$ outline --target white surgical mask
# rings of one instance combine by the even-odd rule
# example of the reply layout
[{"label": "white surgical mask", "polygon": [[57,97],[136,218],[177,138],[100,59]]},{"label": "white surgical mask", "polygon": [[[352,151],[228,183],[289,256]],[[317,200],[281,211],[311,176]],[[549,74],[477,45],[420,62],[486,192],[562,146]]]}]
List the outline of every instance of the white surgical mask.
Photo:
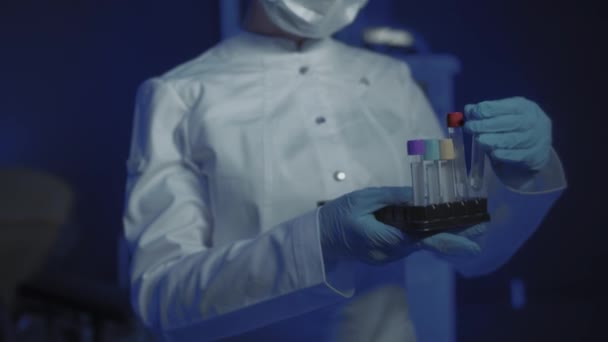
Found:
[{"label": "white surgical mask", "polygon": [[264,8],[267,14],[273,23],[286,32],[296,35],[309,38],[322,38],[327,37],[353,22],[362,7],[366,4],[368,0],[261,0]]}]

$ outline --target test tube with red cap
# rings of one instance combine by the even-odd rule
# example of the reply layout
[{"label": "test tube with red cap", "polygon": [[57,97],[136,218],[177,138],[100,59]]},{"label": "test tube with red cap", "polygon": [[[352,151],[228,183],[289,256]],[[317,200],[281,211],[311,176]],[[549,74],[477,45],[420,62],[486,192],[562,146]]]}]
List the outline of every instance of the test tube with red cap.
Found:
[{"label": "test tube with red cap", "polygon": [[468,182],[466,168],[465,151],[463,134],[464,116],[462,112],[452,112],[447,114],[448,136],[452,141],[454,150],[453,168],[454,167],[453,176],[454,174],[455,200],[465,200],[469,198]]}]

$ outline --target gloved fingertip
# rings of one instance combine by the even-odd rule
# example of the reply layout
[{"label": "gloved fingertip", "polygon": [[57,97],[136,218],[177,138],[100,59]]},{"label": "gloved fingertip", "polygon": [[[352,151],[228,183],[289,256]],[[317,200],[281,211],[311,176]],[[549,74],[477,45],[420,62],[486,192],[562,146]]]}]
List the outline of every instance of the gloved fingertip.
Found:
[{"label": "gloved fingertip", "polygon": [[466,121],[464,125],[464,128],[467,133],[476,133],[476,129],[478,125],[475,122],[471,121]]},{"label": "gloved fingertip", "polygon": [[464,108],[464,114],[466,119],[471,119],[477,117],[475,116],[477,107],[475,104],[466,104]]},{"label": "gloved fingertip", "polygon": [[396,235],[400,242],[403,242],[407,240],[407,238],[405,234],[400,230],[399,229],[395,229],[396,231]]},{"label": "gloved fingertip", "polygon": [[476,243],[472,242],[472,245],[471,245],[469,250],[468,251],[470,256],[479,256],[481,253],[481,247]]},{"label": "gloved fingertip", "polygon": [[402,231],[394,227],[390,226],[388,226],[390,237],[389,237],[391,245],[392,244],[399,244],[406,240],[406,237]]},{"label": "gloved fingertip", "polygon": [[373,261],[377,262],[381,262],[387,259],[388,257],[388,256],[385,252],[376,249],[369,252],[369,256]]},{"label": "gloved fingertip", "polygon": [[444,255],[463,256],[476,256],[482,253],[479,245],[466,237],[454,235],[449,233],[440,233],[438,234],[427,238],[422,241],[424,247],[429,248],[434,251]]},{"label": "gloved fingertip", "polygon": [[487,229],[487,225],[483,223],[475,225],[471,229],[470,227],[470,232],[471,236],[477,236],[481,235],[485,233]]},{"label": "gloved fingertip", "polygon": [[477,224],[464,229],[458,232],[457,231],[457,235],[467,238],[476,238],[482,235],[486,232],[487,228],[486,224],[482,223],[481,224]]},{"label": "gloved fingertip", "polygon": [[460,249],[456,254],[458,254],[466,256],[479,256],[481,253],[481,247],[476,243],[472,241],[467,238],[466,237],[467,243],[463,244]]},{"label": "gloved fingertip", "polygon": [[488,134],[480,134],[477,138],[477,142],[484,147],[484,146],[491,147],[495,145],[495,137],[492,136]]},{"label": "gloved fingertip", "polygon": [[516,151],[511,151],[503,149],[497,149],[493,151],[492,150],[491,155],[492,157],[506,163],[520,163],[519,159],[521,159],[516,156]]},{"label": "gloved fingertip", "polygon": [[504,155],[502,151],[501,153],[501,150],[495,150],[491,152],[491,157],[497,159],[502,159]]}]

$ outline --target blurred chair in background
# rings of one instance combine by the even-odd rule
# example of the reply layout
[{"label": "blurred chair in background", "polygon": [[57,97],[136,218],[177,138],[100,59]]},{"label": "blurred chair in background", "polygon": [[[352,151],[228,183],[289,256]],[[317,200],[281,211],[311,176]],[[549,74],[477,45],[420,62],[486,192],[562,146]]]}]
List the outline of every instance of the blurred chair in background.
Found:
[{"label": "blurred chair in background", "polygon": [[12,168],[0,169],[0,275],[0,302],[3,340],[10,341],[14,339],[14,330],[12,319],[13,306],[16,298],[16,290],[19,284],[39,271],[46,262],[46,257],[57,239],[60,229],[68,219],[73,201],[73,193],[67,183],[60,179],[45,172],[16,167]]},{"label": "blurred chair in background", "polygon": [[107,280],[92,279],[84,276],[64,265],[66,258],[79,257],[69,252],[78,242],[78,234],[83,228],[73,223],[72,217],[76,207],[75,190],[66,181],[47,172],[18,167],[0,168],[0,342],[19,342],[42,341],[123,342],[150,341],[140,326],[134,324],[126,290]]}]

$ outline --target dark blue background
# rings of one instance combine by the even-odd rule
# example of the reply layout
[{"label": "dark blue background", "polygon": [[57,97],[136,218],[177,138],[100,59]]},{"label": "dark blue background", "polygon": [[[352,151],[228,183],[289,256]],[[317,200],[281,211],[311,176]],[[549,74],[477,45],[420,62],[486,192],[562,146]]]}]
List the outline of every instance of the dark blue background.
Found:
[{"label": "dark blue background", "polygon": [[[509,264],[490,276],[458,282],[459,313],[459,336],[461,341],[587,341],[598,335],[607,315],[604,273],[608,238],[600,206],[604,180],[602,168],[593,166],[606,161],[601,117],[603,113],[602,45],[606,42],[599,4],[584,1],[563,3],[545,0],[451,1],[428,0],[424,1],[392,1],[391,12],[373,14],[414,28],[426,38],[434,51],[459,56],[464,68],[456,80],[457,106],[461,108],[467,103],[522,94],[540,103],[554,121],[555,146],[564,162],[570,186],[538,232]],[[19,164],[47,170],[67,179],[75,189],[77,196],[75,244],[62,264],[63,269],[100,282],[116,282],[116,240],[121,228],[125,163],[130,135],[134,93],[139,83],[201,53],[220,39],[218,1],[185,0],[179,1],[58,0],[54,1],[4,0],[0,4],[0,164]],[[509,299],[509,282],[513,277],[522,278],[528,286],[528,305],[520,310],[511,309]]]}]

